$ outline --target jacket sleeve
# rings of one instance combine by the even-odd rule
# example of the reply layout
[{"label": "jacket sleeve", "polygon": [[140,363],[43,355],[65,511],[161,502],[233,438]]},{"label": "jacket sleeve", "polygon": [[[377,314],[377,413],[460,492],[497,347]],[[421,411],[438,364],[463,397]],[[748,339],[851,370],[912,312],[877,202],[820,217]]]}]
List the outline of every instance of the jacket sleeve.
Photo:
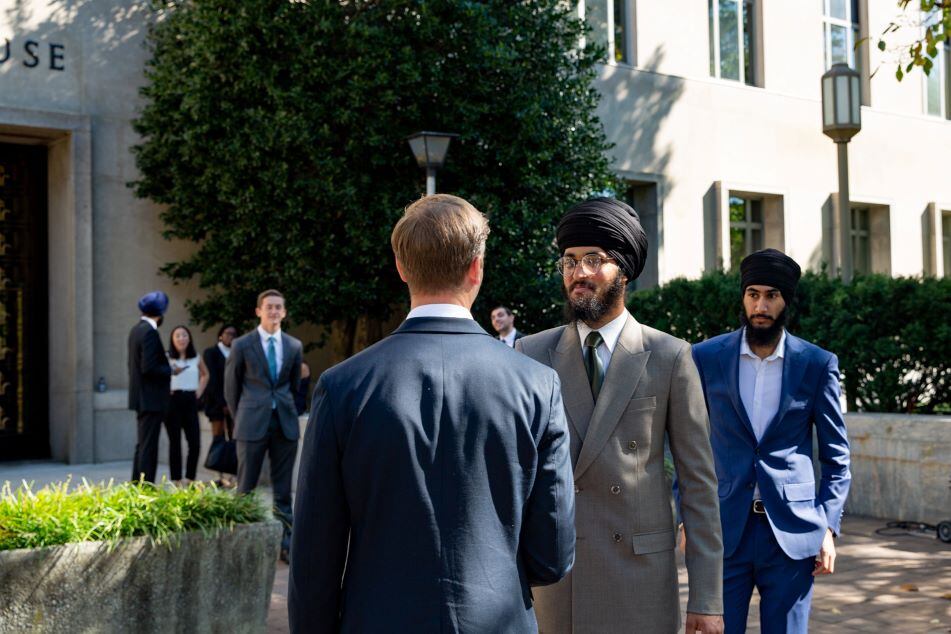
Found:
[{"label": "jacket sleeve", "polygon": [[722,583],[723,549],[716,476],[710,438],[709,420],[699,374],[692,357],[689,345],[684,344],[675,361],[671,378],[668,409],[667,430],[677,474],[681,516],[686,534],[686,566],[688,571],[689,593],[687,611],[702,614],[722,614]]},{"label": "jacket sleeve", "polygon": [[143,340],[142,345],[143,347],[140,359],[140,370],[143,375],[158,378],[171,377],[171,367],[169,363],[168,358],[162,348],[161,340],[158,334],[155,330],[150,328]]},{"label": "jacket sleeve", "polygon": [[570,454],[570,440],[561,396],[560,381],[552,370],[552,390],[545,418],[548,423],[541,427],[537,454],[538,458],[535,482],[528,499],[521,532],[521,556],[530,585],[544,585],[555,583],[567,575],[573,566],[575,553],[574,491]]},{"label": "jacket sleeve", "polygon": [[236,416],[243,386],[244,362],[243,358],[244,354],[243,350],[244,346],[240,343],[236,342],[232,346],[231,351],[226,362],[224,374],[224,390],[225,400],[232,416]]},{"label": "jacket sleeve", "polygon": [[843,510],[850,486],[850,450],[844,418],[841,411],[839,374],[837,357],[833,354],[824,368],[816,396],[813,415],[818,439],[818,456],[821,467],[821,478],[818,493],[818,504],[823,508],[829,528],[838,536],[840,529]]},{"label": "jacket sleeve", "polygon": [[345,495],[341,467],[343,449],[337,427],[337,416],[323,375],[315,387],[310,416],[303,443],[296,497],[289,577],[288,612],[291,632],[324,633],[337,632],[339,628],[341,584],[347,555],[350,526],[350,514]]}]

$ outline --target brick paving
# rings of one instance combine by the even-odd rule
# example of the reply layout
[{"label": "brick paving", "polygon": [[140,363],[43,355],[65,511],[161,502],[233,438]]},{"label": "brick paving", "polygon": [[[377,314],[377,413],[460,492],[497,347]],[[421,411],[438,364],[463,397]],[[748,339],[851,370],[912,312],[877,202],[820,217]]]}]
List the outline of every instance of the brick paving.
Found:
[{"label": "brick paving", "polygon": [[[843,532],[837,543],[838,556],[835,575],[818,579],[815,588],[809,630],[816,634],[862,632],[894,632],[904,634],[930,633],[951,634],[951,546],[923,534],[886,536],[875,533],[887,523],[883,520],[847,516],[843,522]],[[17,484],[21,479],[32,480],[38,486],[63,480],[72,472],[74,483],[85,477],[93,481],[126,479],[131,468],[130,461],[91,465],[70,465],[48,463],[0,463],[0,484],[7,479]],[[267,626],[269,633],[288,633],[287,612],[287,565],[278,562]],[[754,591],[747,632],[760,633],[757,595]],[[681,565],[681,600],[686,607],[686,573]],[[210,479],[210,474],[200,474],[203,479]]]}]

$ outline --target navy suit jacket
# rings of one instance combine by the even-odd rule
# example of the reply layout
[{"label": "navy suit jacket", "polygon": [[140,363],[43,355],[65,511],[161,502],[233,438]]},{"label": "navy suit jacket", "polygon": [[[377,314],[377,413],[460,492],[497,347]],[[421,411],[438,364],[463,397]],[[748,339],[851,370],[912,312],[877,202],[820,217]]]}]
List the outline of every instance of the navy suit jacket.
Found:
[{"label": "navy suit jacket", "polygon": [[[769,521],[780,547],[792,559],[815,557],[828,527],[838,534],[844,505],[850,485],[849,444],[840,405],[839,373],[836,356],[787,332],[779,410],[758,442],[740,396],[739,383],[740,330],[710,339],[693,347],[693,355],[700,374],[710,418],[711,438],[718,480],[724,556],[729,557],[737,548],[753,500],[754,486],[758,484]],[[813,464],[813,427],[816,433],[821,475],[817,493]]]},{"label": "navy suit jacket", "polygon": [[322,374],[316,386],[304,441],[297,490],[289,586],[289,620],[293,632],[524,632],[537,630],[529,585],[551,584],[566,576],[574,562],[574,501],[568,434],[557,373],[506,346],[469,319],[412,318],[384,340]]}]

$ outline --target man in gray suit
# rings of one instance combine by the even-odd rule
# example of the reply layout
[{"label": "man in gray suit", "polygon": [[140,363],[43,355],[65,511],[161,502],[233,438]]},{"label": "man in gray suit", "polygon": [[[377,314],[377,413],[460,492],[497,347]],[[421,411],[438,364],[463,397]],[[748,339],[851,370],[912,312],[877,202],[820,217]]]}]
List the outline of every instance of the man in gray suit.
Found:
[{"label": "man in gray suit", "polygon": [[679,477],[683,520],[688,538],[686,556],[689,581],[686,632],[722,632],[722,544],[715,473],[704,396],[688,343],[639,323],[624,308],[624,288],[643,270],[648,244],[636,212],[623,202],[600,197],[575,205],[562,219],[556,232],[570,324],[520,339],[515,348],[558,371],[569,424],[576,497],[576,561],[572,573],[558,584],[534,590],[540,632],[675,633],[680,626],[673,498],[664,467],[665,438],[669,444]]},{"label": "man in gray suit", "polygon": [[298,419],[293,395],[299,387],[302,359],[302,345],[299,340],[281,331],[281,323],[286,315],[285,298],[279,291],[271,289],[258,295],[256,313],[261,323],[257,328],[234,341],[225,368],[225,400],[234,417],[238,464],[238,491],[245,494],[256,488],[265,456],[269,454],[275,516],[285,525],[280,559],[288,561],[292,523],[291,480],[300,435]]}]

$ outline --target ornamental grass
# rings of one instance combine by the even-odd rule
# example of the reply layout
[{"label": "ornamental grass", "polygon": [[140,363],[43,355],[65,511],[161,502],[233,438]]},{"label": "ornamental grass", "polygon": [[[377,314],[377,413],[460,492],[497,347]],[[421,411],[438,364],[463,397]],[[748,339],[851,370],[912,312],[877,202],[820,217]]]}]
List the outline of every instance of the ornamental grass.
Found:
[{"label": "ornamental grass", "polygon": [[44,547],[84,541],[105,541],[113,546],[122,538],[148,536],[154,545],[174,545],[182,533],[199,530],[207,535],[242,524],[265,520],[266,510],[257,495],[238,495],[218,488],[211,484],[194,483],[182,489],[169,484],[131,483],[113,484],[89,483],[84,478],[82,485],[71,491],[69,481],[44,487],[36,491],[26,482],[14,490],[8,481],[0,491],[0,550]]}]

